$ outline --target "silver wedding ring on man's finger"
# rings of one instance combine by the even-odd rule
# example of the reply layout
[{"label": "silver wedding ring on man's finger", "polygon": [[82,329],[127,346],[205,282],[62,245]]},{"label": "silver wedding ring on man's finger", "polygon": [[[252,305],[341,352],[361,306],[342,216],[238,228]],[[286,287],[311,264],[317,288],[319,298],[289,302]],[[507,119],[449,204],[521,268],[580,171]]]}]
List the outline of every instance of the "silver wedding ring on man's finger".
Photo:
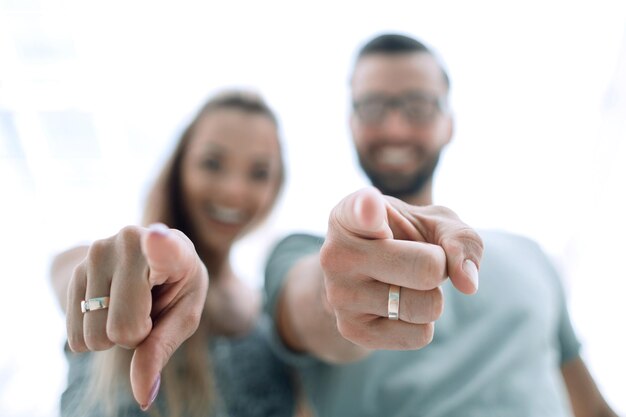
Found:
[{"label": "silver wedding ring on man's finger", "polygon": [[400,287],[396,285],[390,284],[389,288],[388,299],[388,318],[391,320],[399,320],[400,293]]},{"label": "silver wedding ring on man's finger", "polygon": [[110,299],[108,295],[105,297],[99,297],[93,298],[86,300],[81,301],[81,309],[82,313],[84,313],[101,309],[105,309],[108,308]]}]

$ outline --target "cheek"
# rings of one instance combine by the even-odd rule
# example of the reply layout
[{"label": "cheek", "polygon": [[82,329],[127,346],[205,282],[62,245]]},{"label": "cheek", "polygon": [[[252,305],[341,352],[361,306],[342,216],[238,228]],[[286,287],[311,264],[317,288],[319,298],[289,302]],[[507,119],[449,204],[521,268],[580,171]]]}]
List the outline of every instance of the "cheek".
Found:
[{"label": "cheek", "polygon": [[449,142],[450,136],[449,131],[446,126],[442,125],[438,125],[438,126],[434,128],[430,136],[436,139],[431,141],[431,148],[438,150],[445,146]]},{"label": "cheek", "polygon": [[274,201],[275,195],[276,186],[272,185],[265,185],[258,188],[254,194],[255,216],[262,215],[268,212],[270,208]]},{"label": "cheek", "polygon": [[215,186],[219,179],[214,177],[211,174],[201,169],[189,169],[183,177],[183,190],[186,190],[190,196],[200,196],[207,193]]},{"label": "cheek", "polygon": [[353,142],[357,150],[364,150],[373,142],[376,135],[369,129],[360,128],[353,131]]}]

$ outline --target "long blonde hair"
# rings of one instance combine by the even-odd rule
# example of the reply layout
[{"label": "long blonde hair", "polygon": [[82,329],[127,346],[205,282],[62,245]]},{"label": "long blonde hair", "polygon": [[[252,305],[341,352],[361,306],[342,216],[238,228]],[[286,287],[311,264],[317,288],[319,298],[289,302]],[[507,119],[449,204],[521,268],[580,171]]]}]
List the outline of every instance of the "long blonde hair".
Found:
[{"label": "long blonde hair", "polygon": [[[181,166],[184,155],[199,120],[208,113],[221,109],[230,108],[253,114],[259,114],[267,117],[278,127],[277,119],[274,113],[261,97],[251,92],[236,90],[222,93],[209,100],[183,132],[174,151],[157,178],[148,195],[144,211],[143,225],[160,222],[185,233],[198,248],[200,241],[192,225],[187,217],[181,181]],[[202,318],[198,331],[180,346],[162,371],[162,382],[158,402],[166,408],[152,407],[150,413],[155,416],[165,415],[173,417],[197,417],[206,416],[215,406],[214,383],[207,344],[209,337],[209,321],[205,314]],[[97,352],[92,362],[93,370],[88,392],[85,397],[89,409],[98,406],[107,416],[116,416],[123,407],[127,407],[132,401],[129,376],[129,369],[133,351],[124,349],[117,346],[104,352]],[[284,181],[284,163],[280,155],[280,176],[273,199],[274,204]],[[217,259],[203,259],[208,268]],[[198,253],[211,253],[211,250],[203,250]],[[272,209],[269,207],[266,214]]]}]

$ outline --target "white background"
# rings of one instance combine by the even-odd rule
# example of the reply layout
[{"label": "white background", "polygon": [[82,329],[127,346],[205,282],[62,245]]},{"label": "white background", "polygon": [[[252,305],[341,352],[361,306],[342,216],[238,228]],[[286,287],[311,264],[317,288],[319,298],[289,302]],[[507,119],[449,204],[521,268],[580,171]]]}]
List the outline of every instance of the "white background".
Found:
[{"label": "white background", "polygon": [[0,261],[3,298],[0,305],[0,416],[55,416],[66,372],[62,351],[65,323],[52,295],[47,273],[52,255],[65,247],[113,234],[125,224],[138,223],[145,191],[187,121],[208,96],[223,87],[246,86],[257,88],[280,114],[288,171],[286,189],[271,221],[237,248],[233,261],[253,286],[261,286],[263,257],[278,237],[295,230],[324,232],[328,211],[344,195],[366,184],[354,161],[347,126],[349,103],[347,81],[355,50],[366,39],[382,31],[399,31],[421,38],[441,56],[452,78],[452,105],[456,115],[456,137],[442,158],[436,180],[435,201],[452,208],[468,223],[479,228],[500,228],[530,236],[541,243],[562,271],[574,324],[583,345],[583,355],[605,396],[623,416],[626,412],[625,266],[626,96],[626,5],[618,1],[447,1],[241,2],[173,2],[0,0]]}]

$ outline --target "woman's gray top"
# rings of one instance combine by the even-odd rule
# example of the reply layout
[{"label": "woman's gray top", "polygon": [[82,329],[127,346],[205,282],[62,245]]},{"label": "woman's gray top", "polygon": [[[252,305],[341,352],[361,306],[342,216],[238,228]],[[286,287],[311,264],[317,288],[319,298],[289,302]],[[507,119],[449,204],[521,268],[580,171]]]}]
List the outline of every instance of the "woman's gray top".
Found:
[{"label": "woman's gray top", "polygon": [[[215,375],[217,390],[217,402],[215,410],[207,410],[207,417],[269,417],[293,416],[295,408],[295,392],[291,371],[271,352],[267,339],[268,320],[265,316],[252,331],[244,337],[236,338],[216,337],[207,344]],[[61,399],[61,417],[105,417],[100,407],[91,410],[86,414],[79,407],[87,383],[93,353],[73,353],[66,347],[66,356],[69,364],[68,385]],[[144,417],[149,414],[142,411],[129,392],[127,401],[123,401],[123,405],[116,415],[130,417]],[[163,409],[163,405],[158,396],[155,405]]]}]

